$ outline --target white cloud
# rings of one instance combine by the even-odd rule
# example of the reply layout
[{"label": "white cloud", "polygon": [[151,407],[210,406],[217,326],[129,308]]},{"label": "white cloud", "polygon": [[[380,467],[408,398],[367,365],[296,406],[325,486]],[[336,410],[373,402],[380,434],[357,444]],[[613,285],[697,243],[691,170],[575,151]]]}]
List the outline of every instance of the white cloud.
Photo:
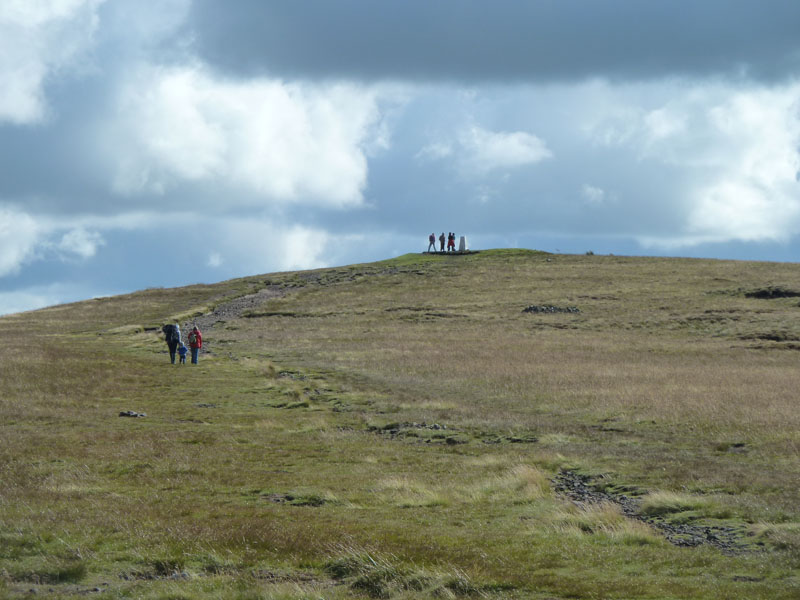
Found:
[{"label": "white cloud", "polygon": [[212,252],[208,257],[207,266],[214,268],[221,266],[223,262],[222,256],[216,252]]},{"label": "white cloud", "polygon": [[763,240],[784,241],[796,227],[799,208],[796,200],[785,196],[778,190],[766,189],[740,178],[733,178],[729,181],[720,181],[698,191],[696,203],[689,216],[689,228],[693,238],[699,241],[726,241],[733,239],[748,241],[759,241]]},{"label": "white cloud", "polygon": [[98,247],[104,245],[105,241],[98,232],[88,231],[81,227],[79,227],[66,232],[57,246],[58,250],[67,255],[72,255],[84,259],[92,258],[96,253]]},{"label": "white cloud", "polygon": [[685,133],[687,126],[687,120],[686,115],[674,110],[667,106],[649,112],[644,115],[644,122],[651,140],[662,140],[674,136]]},{"label": "white cloud", "polygon": [[454,152],[452,144],[447,142],[433,142],[426,145],[415,155],[415,158],[423,160],[440,160],[451,156]]},{"label": "white cloud", "polygon": [[471,126],[458,134],[454,140],[440,139],[423,146],[415,155],[416,160],[435,161],[453,158],[466,175],[485,175],[491,171],[507,170],[537,163],[553,156],[543,140],[535,135],[524,131],[508,132],[496,132],[475,126]]},{"label": "white cloud", "polygon": [[0,5],[0,99],[0,122],[4,120],[19,124],[29,124],[41,121],[48,114],[44,88],[49,77],[66,68],[73,66],[92,45],[94,33],[98,25],[97,9],[105,0],[4,0]]},{"label": "white cloud", "polygon": [[43,228],[31,216],[13,209],[0,207],[0,277],[17,273],[22,265],[32,259],[38,246],[42,241],[44,233]]},{"label": "white cloud", "polygon": [[487,204],[494,200],[498,197],[498,191],[492,187],[484,185],[481,185],[476,187],[475,194],[475,200],[480,204]]},{"label": "white cloud", "polygon": [[[800,233],[800,186],[796,177],[800,169],[800,84],[787,84],[768,87],[743,86],[719,83],[647,84],[614,88],[596,84],[592,87],[594,108],[584,129],[592,142],[601,146],[632,149],[638,160],[665,167],[681,179],[670,183],[677,195],[671,199],[684,224],[682,229],[655,236],[642,233],[638,238],[643,244],[671,247],[709,242],[750,241],[784,241]],[[653,182],[637,181],[634,162],[625,178],[644,189]]]},{"label": "white cloud", "polygon": [[326,266],[328,263],[325,259],[326,250],[334,240],[324,231],[295,226],[290,229],[282,236],[280,241],[282,248],[280,259],[281,268],[286,270],[303,269]]},{"label": "white cloud", "polygon": [[33,215],[10,206],[0,206],[0,277],[16,274],[25,264],[55,256],[61,259],[73,259],[86,260],[95,256],[98,248],[106,244],[103,236],[94,229],[105,228],[111,229],[138,228],[143,222],[152,222],[152,219],[133,218],[127,221],[121,217],[107,218],[56,218],[45,215]]},{"label": "white cloud", "polygon": [[119,113],[127,121],[121,131],[113,126],[109,132],[112,140],[125,139],[129,149],[120,153],[115,184],[117,191],[131,193],[141,191],[162,192],[176,181],[220,181],[255,192],[268,201],[307,203],[341,207],[361,204],[367,177],[367,161],[364,148],[371,143],[388,143],[379,125],[378,92],[351,84],[314,85],[298,83],[291,84],[265,78],[237,81],[217,79],[198,65],[173,68],[143,67],[121,93]]},{"label": "white cloud", "polygon": [[484,173],[499,169],[509,169],[537,163],[544,159],[552,157],[552,153],[547,147],[543,140],[532,134],[523,131],[511,132],[494,132],[478,127],[472,127],[460,136],[460,143],[466,154],[465,159],[469,167]]},{"label": "white cloud", "polygon": [[217,231],[218,241],[224,245],[226,256],[230,256],[232,261],[236,261],[241,271],[254,273],[278,270],[289,270],[315,268],[326,265],[325,256],[329,245],[335,240],[324,231],[297,225],[286,227],[278,223],[249,221],[237,219],[232,219],[225,222]]},{"label": "white cloud", "polygon": [[581,194],[587,204],[594,205],[601,205],[605,202],[606,196],[606,192],[601,188],[587,184],[584,184],[581,189]]},{"label": "white cloud", "polygon": [[693,206],[688,218],[689,234],[705,239],[754,241],[759,240],[783,241],[800,232],[800,187],[796,176],[800,168],[800,111],[800,84],[782,88],[738,91],[709,109],[707,115],[709,128],[717,143],[696,158],[710,174],[705,181],[696,186],[692,195]]}]

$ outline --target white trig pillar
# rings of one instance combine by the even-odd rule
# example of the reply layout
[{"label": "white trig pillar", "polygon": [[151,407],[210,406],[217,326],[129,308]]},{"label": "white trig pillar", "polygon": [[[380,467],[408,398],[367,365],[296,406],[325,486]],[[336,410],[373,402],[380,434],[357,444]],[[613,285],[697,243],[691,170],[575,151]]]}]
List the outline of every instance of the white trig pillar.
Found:
[{"label": "white trig pillar", "polygon": [[467,239],[466,241],[466,236],[460,236],[459,245],[459,249],[458,247],[459,252],[464,252],[468,250]]}]

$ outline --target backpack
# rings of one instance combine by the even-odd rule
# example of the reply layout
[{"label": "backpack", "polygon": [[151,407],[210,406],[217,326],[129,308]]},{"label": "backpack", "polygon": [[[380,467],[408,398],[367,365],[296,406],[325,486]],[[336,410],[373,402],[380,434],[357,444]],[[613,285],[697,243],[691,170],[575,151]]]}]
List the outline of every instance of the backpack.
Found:
[{"label": "backpack", "polygon": [[190,343],[190,344],[194,345],[195,344],[197,340],[197,336],[195,332],[193,331],[189,333],[188,339]]},{"label": "backpack", "polygon": [[174,342],[178,341],[178,335],[177,330],[174,324],[168,324],[163,327],[163,329],[165,336],[167,342]]}]

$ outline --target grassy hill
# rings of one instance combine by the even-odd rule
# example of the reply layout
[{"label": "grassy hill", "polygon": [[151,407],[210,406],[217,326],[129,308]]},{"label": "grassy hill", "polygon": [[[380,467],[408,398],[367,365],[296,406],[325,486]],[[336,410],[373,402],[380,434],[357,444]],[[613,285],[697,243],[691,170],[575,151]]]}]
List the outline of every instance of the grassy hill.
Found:
[{"label": "grassy hill", "polygon": [[[217,284],[145,291],[0,317],[0,596],[150,598],[800,598],[800,368],[800,270],[797,265],[707,260],[554,255],[526,250],[494,250],[466,256],[408,255],[379,263],[250,277]],[[159,327],[171,319],[202,322],[207,352],[197,365],[170,365]],[[264,289],[278,296],[236,312],[230,301]],[[122,410],[147,414],[138,418],[119,417]]]}]

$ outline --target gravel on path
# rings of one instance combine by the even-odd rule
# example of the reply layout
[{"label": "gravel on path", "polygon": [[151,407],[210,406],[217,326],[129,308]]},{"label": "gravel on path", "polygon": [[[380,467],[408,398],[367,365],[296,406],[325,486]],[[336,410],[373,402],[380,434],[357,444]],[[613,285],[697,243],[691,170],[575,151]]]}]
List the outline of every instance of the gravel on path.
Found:
[{"label": "gravel on path", "polygon": [[191,319],[181,324],[182,337],[186,339],[193,326],[197,326],[203,335],[203,346],[200,354],[207,353],[206,347],[207,343],[206,332],[214,327],[218,323],[223,323],[229,320],[241,317],[245,311],[258,307],[269,300],[285,295],[286,291],[278,286],[269,286],[257,292],[219,304],[212,312]]}]

